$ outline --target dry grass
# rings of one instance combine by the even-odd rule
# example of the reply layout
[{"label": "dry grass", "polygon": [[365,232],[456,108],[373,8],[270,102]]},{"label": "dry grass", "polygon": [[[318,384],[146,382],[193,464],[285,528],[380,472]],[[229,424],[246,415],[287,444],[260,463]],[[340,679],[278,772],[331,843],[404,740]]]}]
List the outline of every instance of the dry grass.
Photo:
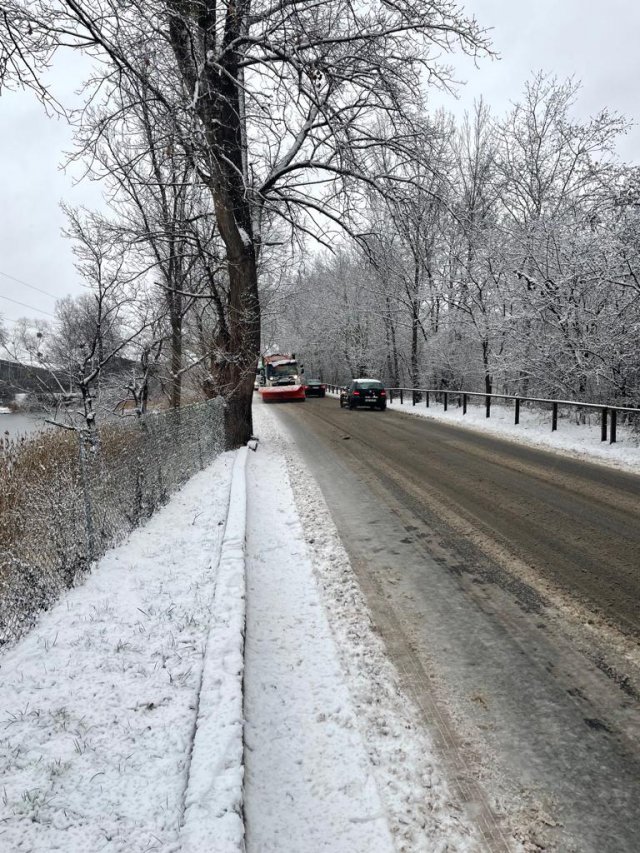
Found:
[{"label": "dry grass", "polygon": [[21,441],[0,440],[0,644],[14,638],[35,613],[56,599],[61,590],[74,584],[102,554],[167,500],[171,492],[216,455],[222,447],[222,407],[213,402],[103,426],[89,438],[72,431],[47,431]]},{"label": "dry grass", "polygon": [[36,554],[51,555],[59,549],[60,537],[74,525],[75,517],[73,510],[74,498],[77,494],[80,475],[77,437],[69,432],[43,432],[33,439],[16,442],[3,441],[0,446],[0,553],[9,553],[21,559],[28,559]]}]

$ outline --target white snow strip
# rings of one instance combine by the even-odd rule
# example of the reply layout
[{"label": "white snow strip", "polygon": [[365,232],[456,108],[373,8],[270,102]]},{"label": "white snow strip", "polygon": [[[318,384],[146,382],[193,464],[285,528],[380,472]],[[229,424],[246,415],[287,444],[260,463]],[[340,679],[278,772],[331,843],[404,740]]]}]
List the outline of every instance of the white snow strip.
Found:
[{"label": "white snow strip", "polygon": [[[346,684],[361,740],[368,757],[368,771],[374,775],[395,850],[399,853],[435,853],[476,851],[482,848],[477,832],[447,784],[445,772],[418,710],[401,688],[400,679],[373,624],[371,616],[348,557],[319,488],[288,433],[281,431],[269,406],[253,404],[254,429],[260,437],[259,454],[267,448],[276,461],[270,473],[262,467],[259,476],[265,490],[270,477],[280,485],[288,479],[293,489],[293,503],[279,506],[280,517],[287,519],[289,543],[274,552],[279,560],[287,560],[287,552],[301,555],[300,561],[292,560],[289,578],[281,580],[292,610],[299,594],[290,577],[305,565],[304,580],[320,601],[333,638],[330,644],[333,654],[337,652],[340,668],[339,682]],[[283,853],[335,849],[311,845],[297,848],[285,845],[281,847],[254,847],[255,853],[277,849]],[[334,710],[335,700],[322,710],[327,726],[339,725],[343,714]],[[301,649],[306,650],[312,630],[304,610]],[[370,853],[388,849],[386,840],[372,840]],[[265,531],[265,545],[271,547],[272,532]],[[322,661],[324,654],[316,649],[316,660]],[[250,531],[260,530],[252,519]],[[312,565],[312,577],[307,576],[309,560]],[[251,824],[248,820],[248,837],[251,838]],[[249,615],[251,611],[251,592],[249,594]]]},{"label": "white snow strip", "polygon": [[222,545],[204,662],[196,728],[185,800],[186,807],[181,838],[183,853],[228,853],[244,850],[244,825],[242,811],[243,773],[243,708],[242,685],[244,666],[245,596],[246,470],[247,447],[238,450],[234,466],[228,516]]},{"label": "white snow strip", "polygon": [[[193,477],[154,517],[101,559],[84,584],[70,591],[17,646],[0,655],[0,851],[83,853],[105,851],[128,853],[177,850],[188,763],[196,720],[196,706],[220,546],[226,517],[234,454],[223,454],[209,468]],[[237,650],[229,649],[228,671],[237,669]]]},{"label": "white snow strip", "polygon": [[280,446],[262,432],[257,454],[251,456],[248,477],[247,623],[245,672],[246,758],[245,809],[248,853],[391,853],[394,847],[372,766],[363,744],[358,722],[318,592]]},{"label": "white snow strip", "polygon": [[248,247],[251,246],[252,242],[246,230],[242,226],[238,226],[238,230],[242,241],[244,245]]}]

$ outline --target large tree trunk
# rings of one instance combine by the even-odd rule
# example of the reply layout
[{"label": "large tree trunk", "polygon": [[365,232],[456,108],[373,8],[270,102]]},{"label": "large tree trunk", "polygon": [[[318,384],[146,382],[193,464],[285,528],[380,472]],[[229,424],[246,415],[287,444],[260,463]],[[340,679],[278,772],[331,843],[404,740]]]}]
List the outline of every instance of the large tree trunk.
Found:
[{"label": "large tree trunk", "polygon": [[412,303],[411,345],[410,364],[411,384],[413,388],[417,388],[419,383],[418,354],[418,342],[419,314],[420,306],[417,300]]},{"label": "large tree trunk", "polygon": [[411,320],[411,350],[410,363],[411,385],[414,389],[418,387],[419,381],[418,356],[418,343],[419,339],[418,335],[419,327],[420,301],[419,297],[420,291],[420,273],[418,264],[416,262],[414,271],[412,301],[411,308],[412,313]]},{"label": "large tree trunk", "polygon": [[228,447],[235,447],[247,442],[252,433],[251,410],[255,372],[260,349],[260,307],[258,293],[256,247],[259,241],[253,233],[252,205],[245,153],[245,119],[241,95],[239,56],[234,48],[244,29],[248,5],[231,3],[227,6],[223,39],[224,59],[201,69],[194,66],[187,20],[199,29],[201,38],[206,42],[213,30],[217,12],[215,1],[207,0],[199,7],[180,0],[173,0],[170,5],[177,13],[170,18],[169,31],[172,47],[185,81],[192,93],[197,93],[196,107],[210,151],[210,179],[208,183],[214,204],[217,227],[226,248],[229,285],[227,312],[228,346],[220,368],[224,378],[221,389],[227,401],[225,420]]},{"label": "large tree trunk", "polygon": [[225,423],[227,442],[230,449],[247,443],[252,434],[252,405],[255,375],[260,348],[260,309],[258,291],[256,263],[252,245],[246,245],[243,257],[230,264],[229,321],[230,342],[227,372],[229,392],[226,397]]},{"label": "large tree trunk", "polygon": [[387,349],[387,370],[390,382],[392,387],[399,387],[399,363],[396,338],[395,329],[391,315],[390,299],[386,296],[386,306],[387,310],[384,319]]},{"label": "large tree trunk", "polygon": [[170,404],[172,408],[180,408],[181,404],[182,376],[182,319],[181,315],[171,315],[171,366],[170,389]]},{"label": "large tree trunk", "polygon": [[490,345],[488,339],[483,338],[481,342],[484,374],[485,393],[489,394],[493,393],[493,381],[490,362]]}]

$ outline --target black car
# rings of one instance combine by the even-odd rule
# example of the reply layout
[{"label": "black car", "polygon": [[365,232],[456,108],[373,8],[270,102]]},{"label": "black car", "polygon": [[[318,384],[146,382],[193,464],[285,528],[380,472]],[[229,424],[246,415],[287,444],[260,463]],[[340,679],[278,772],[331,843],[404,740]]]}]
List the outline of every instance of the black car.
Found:
[{"label": "black car", "polygon": [[346,406],[351,409],[361,406],[365,406],[382,410],[386,410],[386,392],[382,383],[378,380],[367,378],[354,379],[345,389],[341,389],[340,398],[340,407]]},{"label": "black car", "polygon": [[312,396],[325,397],[326,387],[324,383],[317,379],[305,379],[305,394],[307,397]]}]

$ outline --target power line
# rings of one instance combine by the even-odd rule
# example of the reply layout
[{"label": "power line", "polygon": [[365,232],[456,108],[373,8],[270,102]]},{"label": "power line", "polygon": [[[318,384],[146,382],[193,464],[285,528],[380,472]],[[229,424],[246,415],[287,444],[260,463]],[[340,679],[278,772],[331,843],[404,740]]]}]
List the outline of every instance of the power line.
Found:
[{"label": "power line", "polygon": [[0,294],[0,299],[4,299],[10,302],[14,303],[30,310],[39,312],[55,319],[55,315],[50,312],[44,310],[27,304],[11,298]]},{"label": "power line", "polygon": [[22,280],[4,272],[0,270],[0,275],[10,279],[27,287],[42,294],[54,299],[58,299],[59,298],[50,293],[40,288],[30,284]]},{"label": "power line", "polygon": [[15,325],[20,324],[26,320],[32,323],[37,322],[37,318],[31,318],[27,317],[15,318],[5,316],[0,313],[0,326],[8,324],[13,324]]}]

